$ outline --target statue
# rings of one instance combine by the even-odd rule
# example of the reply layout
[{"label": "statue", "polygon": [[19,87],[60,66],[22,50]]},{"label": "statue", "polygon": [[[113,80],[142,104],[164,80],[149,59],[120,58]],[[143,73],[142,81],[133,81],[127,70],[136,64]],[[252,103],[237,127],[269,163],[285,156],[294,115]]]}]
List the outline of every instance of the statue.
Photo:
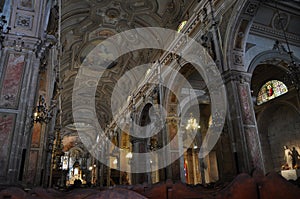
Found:
[{"label": "statue", "polygon": [[292,151],[287,147],[289,146],[284,146],[284,157],[285,163],[282,167],[283,170],[286,170],[292,168],[292,160],[291,155]]}]

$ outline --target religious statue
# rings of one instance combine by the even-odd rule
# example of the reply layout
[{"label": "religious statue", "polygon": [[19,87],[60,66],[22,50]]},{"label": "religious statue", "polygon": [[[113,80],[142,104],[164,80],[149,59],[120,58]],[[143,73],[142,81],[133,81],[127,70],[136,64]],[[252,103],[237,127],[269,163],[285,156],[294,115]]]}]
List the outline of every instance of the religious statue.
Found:
[{"label": "religious statue", "polygon": [[282,167],[283,170],[284,168],[284,170],[292,168],[292,160],[291,155],[290,155],[292,151],[287,147],[289,146],[284,146],[284,157],[285,163]]}]

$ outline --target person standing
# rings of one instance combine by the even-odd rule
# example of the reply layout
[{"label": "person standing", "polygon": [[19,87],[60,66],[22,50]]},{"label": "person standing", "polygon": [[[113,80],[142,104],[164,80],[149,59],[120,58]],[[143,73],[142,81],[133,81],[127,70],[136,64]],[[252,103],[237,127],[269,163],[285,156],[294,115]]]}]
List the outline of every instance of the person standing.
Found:
[{"label": "person standing", "polygon": [[299,153],[298,152],[295,148],[294,146],[292,150],[290,153],[290,154],[292,161],[292,167],[293,169],[297,169],[297,162],[299,161],[297,161],[300,157]]}]

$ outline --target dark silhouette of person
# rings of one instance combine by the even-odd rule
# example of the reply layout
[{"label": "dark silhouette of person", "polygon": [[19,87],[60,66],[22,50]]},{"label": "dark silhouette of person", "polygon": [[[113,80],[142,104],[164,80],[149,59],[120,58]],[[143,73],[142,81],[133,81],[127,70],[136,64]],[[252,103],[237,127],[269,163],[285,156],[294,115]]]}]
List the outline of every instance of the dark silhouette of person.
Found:
[{"label": "dark silhouette of person", "polygon": [[297,164],[297,159],[300,158],[300,156],[298,152],[295,148],[294,146],[292,150],[290,153],[290,154],[292,158],[292,168],[295,168]]}]

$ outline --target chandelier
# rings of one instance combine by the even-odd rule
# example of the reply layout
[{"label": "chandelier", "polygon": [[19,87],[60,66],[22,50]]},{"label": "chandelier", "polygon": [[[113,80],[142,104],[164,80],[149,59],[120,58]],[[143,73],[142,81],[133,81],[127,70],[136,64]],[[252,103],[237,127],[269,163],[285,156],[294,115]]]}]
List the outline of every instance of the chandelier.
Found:
[{"label": "chandelier", "polygon": [[[11,29],[10,27],[6,27],[7,23],[6,17],[3,15],[1,15],[0,20],[0,48],[1,50],[3,46],[3,42],[5,38],[4,34],[5,35],[8,34]],[[1,12],[2,12],[1,8],[0,11]]]},{"label": "chandelier", "polygon": [[[284,40],[286,44],[287,48],[287,52],[284,48],[284,51],[286,51],[290,59],[290,63],[288,65],[288,69],[287,76],[284,78],[286,82],[287,82],[294,86],[297,91],[299,91],[300,87],[300,74],[299,63],[296,63],[295,59],[294,58],[293,53],[291,50],[289,42],[287,36],[283,22],[284,18],[281,16],[278,8],[276,3],[277,12],[279,19],[279,25],[283,33]],[[276,41],[277,45],[277,48],[280,52],[280,49],[278,45],[280,41]]]},{"label": "chandelier", "polygon": [[49,110],[46,104],[45,99],[41,94],[39,97],[38,105],[34,108],[33,113],[34,111],[32,118],[33,122],[38,123],[47,123],[51,120],[52,116],[52,112],[51,109]]},{"label": "chandelier", "polygon": [[288,66],[289,71],[287,73],[288,78],[286,78],[290,83],[291,84],[295,87],[298,92],[300,88],[300,75],[299,64],[297,65],[295,61],[292,61]]},{"label": "chandelier", "polygon": [[190,115],[190,119],[188,119],[186,127],[186,130],[191,130],[195,131],[195,130],[200,128],[200,124],[199,126],[198,123],[196,119],[195,117],[194,119],[192,112]]}]

